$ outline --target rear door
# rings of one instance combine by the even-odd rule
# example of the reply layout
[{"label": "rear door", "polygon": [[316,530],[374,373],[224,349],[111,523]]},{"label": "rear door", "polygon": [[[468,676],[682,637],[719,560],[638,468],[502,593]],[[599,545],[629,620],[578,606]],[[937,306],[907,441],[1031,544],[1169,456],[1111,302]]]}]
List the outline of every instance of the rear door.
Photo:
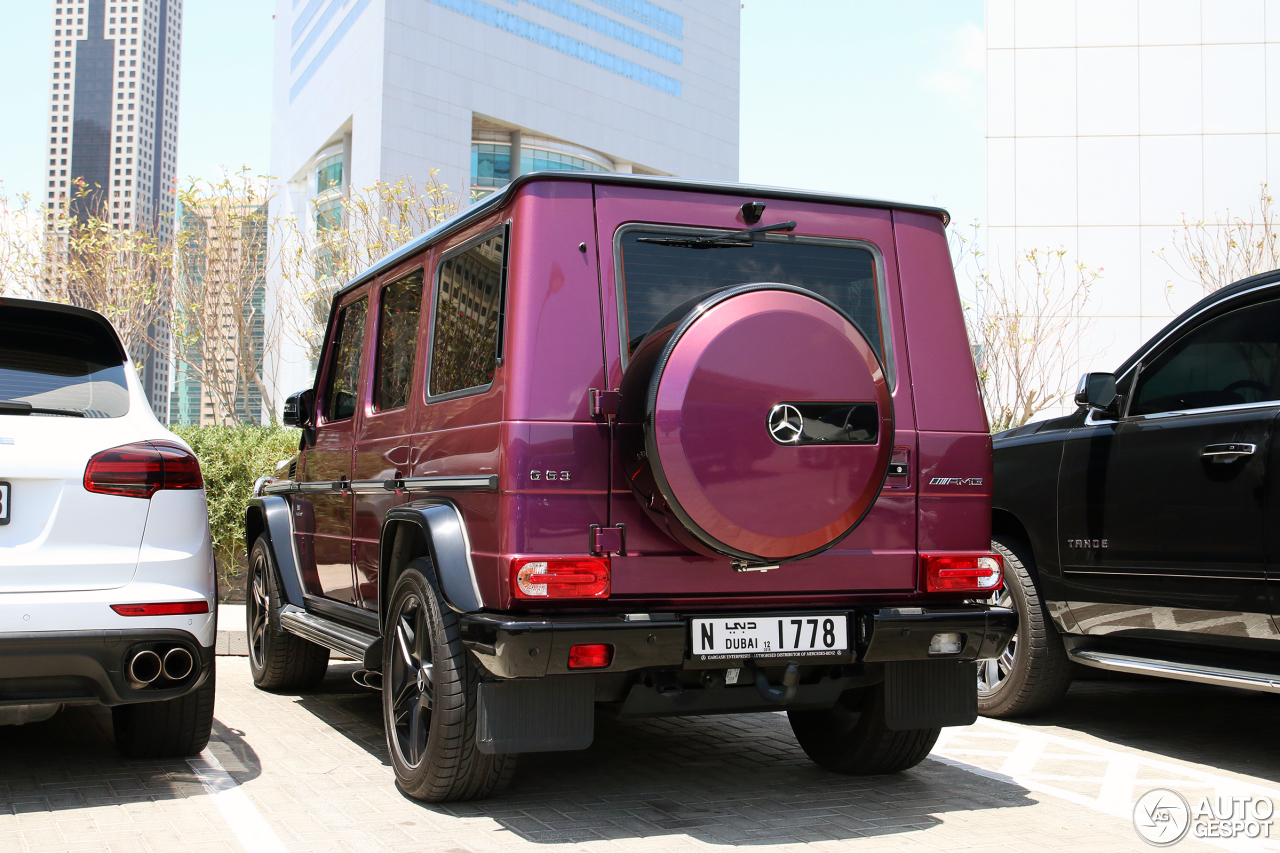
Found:
[{"label": "rear door", "polygon": [[352,562],[352,520],[353,500],[349,485],[352,479],[355,424],[366,358],[365,333],[369,311],[368,288],[362,288],[341,303],[320,383],[314,444],[307,451],[301,479],[306,482],[328,484],[331,490],[313,492],[293,498],[295,527],[298,536],[300,556],[311,583],[319,588],[310,591],[347,604],[356,603]]},{"label": "rear door", "polygon": [[405,500],[404,494],[385,489],[386,481],[405,478],[410,468],[412,420],[415,412],[415,381],[425,338],[421,327],[425,272],[418,261],[415,267],[387,276],[371,296],[376,307],[370,315],[372,346],[372,369],[366,404],[361,406],[353,467],[354,516],[353,539],[356,603],[371,610],[377,608],[380,535],[385,512]]},{"label": "rear door", "polygon": [[[796,220],[794,232],[772,234],[746,248],[693,249],[651,240],[683,235],[694,237],[747,228],[739,208],[749,198],[599,185],[597,189],[598,248],[602,262],[602,301],[605,308],[605,350],[609,388],[618,389],[633,349],[663,314],[693,297],[723,286],[751,282],[776,282],[801,286],[829,299],[850,316],[877,350],[890,381],[895,419],[894,461],[907,465],[890,478],[875,505],[852,534],[829,551],[771,572],[731,572],[727,561],[694,555],[651,521],[633,493],[615,443],[609,508],[611,524],[625,526],[625,553],[612,558],[612,596],[668,599],[712,594],[779,595],[913,590],[916,582],[916,433],[908,367],[901,332],[901,305],[896,292],[897,273],[891,212],[832,207],[787,200],[770,200],[759,225]],[[802,341],[759,341],[761,348],[804,346]]]},{"label": "rear door", "polygon": [[1267,461],[1275,417],[1280,409],[1280,299],[1222,312],[1154,348],[1123,383],[1130,398],[1124,418],[1099,423],[1094,415],[1065,442],[1059,490],[1059,549],[1072,612],[1087,634],[1142,629],[1249,636],[1269,629],[1263,525],[1268,474]]}]

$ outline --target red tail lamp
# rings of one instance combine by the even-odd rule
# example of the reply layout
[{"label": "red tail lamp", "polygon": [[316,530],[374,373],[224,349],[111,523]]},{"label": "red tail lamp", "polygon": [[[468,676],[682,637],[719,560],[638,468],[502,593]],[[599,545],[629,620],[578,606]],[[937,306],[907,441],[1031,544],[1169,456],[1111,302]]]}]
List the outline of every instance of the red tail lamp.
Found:
[{"label": "red tail lamp", "polygon": [[1002,587],[1002,560],[999,554],[968,554],[964,555],[922,555],[921,560],[927,591],[959,591],[992,592]]},{"label": "red tail lamp", "polygon": [[592,669],[605,668],[610,665],[614,648],[612,644],[583,644],[571,646],[567,667],[577,669]]},{"label": "red tail lamp", "polygon": [[129,497],[149,498],[157,491],[165,489],[202,489],[203,482],[199,464],[195,456],[185,448],[175,443],[157,440],[132,443],[97,453],[89,460],[84,477],[84,487],[88,492]]},{"label": "red tail lamp", "polygon": [[196,601],[138,604],[118,604],[110,606],[117,614],[129,617],[198,614],[204,614],[209,612],[209,603],[202,599]]},{"label": "red tail lamp", "polygon": [[608,597],[610,589],[610,563],[607,557],[577,557],[573,558],[521,558],[512,562],[512,586],[515,597],[523,599],[575,599]]}]

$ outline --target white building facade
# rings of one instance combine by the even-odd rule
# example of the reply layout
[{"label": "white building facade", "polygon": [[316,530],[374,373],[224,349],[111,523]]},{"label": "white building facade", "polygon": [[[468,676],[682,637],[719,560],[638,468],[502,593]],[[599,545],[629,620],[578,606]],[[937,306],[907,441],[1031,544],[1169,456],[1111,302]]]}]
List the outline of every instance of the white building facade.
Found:
[{"label": "white building facade", "polygon": [[1280,186],[1280,1],[1266,0],[987,0],[987,215],[985,240],[991,271],[1009,275],[1022,251],[1063,246],[1069,257],[1103,272],[1093,287],[1088,312],[1097,316],[1080,346],[1081,370],[1112,370],[1174,316],[1205,294],[1181,263],[1174,245],[1185,224],[1246,217],[1258,208],[1262,183]]},{"label": "white building facade", "polygon": [[[738,175],[739,3],[732,0],[298,0],[277,0],[271,172],[286,183],[277,210],[311,221],[348,189],[408,177],[421,184],[432,172],[464,201],[491,192],[522,172],[544,169],[632,172],[732,181]],[[278,368],[281,390],[291,391],[309,384],[310,366],[285,356]]]}]

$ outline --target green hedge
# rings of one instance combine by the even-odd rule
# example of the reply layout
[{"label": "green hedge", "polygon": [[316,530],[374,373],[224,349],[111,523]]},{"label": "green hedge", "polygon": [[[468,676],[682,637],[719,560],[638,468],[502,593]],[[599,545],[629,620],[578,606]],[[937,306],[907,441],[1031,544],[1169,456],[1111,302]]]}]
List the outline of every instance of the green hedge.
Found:
[{"label": "green hedge", "polygon": [[300,430],[278,426],[237,425],[201,427],[173,425],[172,430],[190,445],[199,459],[204,480],[209,510],[212,543],[217,559],[221,599],[239,599],[244,588],[243,567],[247,565],[244,537],[244,514],[256,478],[273,473],[279,461],[290,458],[297,453]]}]

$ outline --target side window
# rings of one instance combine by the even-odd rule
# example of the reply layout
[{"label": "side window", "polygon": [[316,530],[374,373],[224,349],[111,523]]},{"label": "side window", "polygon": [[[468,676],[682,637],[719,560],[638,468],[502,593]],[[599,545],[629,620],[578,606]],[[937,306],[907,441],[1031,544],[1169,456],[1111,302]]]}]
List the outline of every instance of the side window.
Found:
[{"label": "side window", "polygon": [[379,411],[401,408],[407,405],[414,372],[417,347],[417,336],[423,289],[423,272],[417,271],[384,287],[380,300],[376,364],[376,377],[373,405]]},{"label": "side window", "polygon": [[341,308],[334,344],[333,361],[326,394],[326,417],[328,421],[337,421],[351,418],[356,410],[362,348],[368,301],[366,297]]},{"label": "side window", "polygon": [[501,331],[505,237],[500,233],[441,262],[439,271],[430,368],[429,395],[436,396],[490,385],[498,363]]},{"label": "side window", "polygon": [[1139,415],[1280,400],[1280,305],[1280,299],[1241,308],[1207,322],[1192,331],[1141,370],[1129,415]]}]

